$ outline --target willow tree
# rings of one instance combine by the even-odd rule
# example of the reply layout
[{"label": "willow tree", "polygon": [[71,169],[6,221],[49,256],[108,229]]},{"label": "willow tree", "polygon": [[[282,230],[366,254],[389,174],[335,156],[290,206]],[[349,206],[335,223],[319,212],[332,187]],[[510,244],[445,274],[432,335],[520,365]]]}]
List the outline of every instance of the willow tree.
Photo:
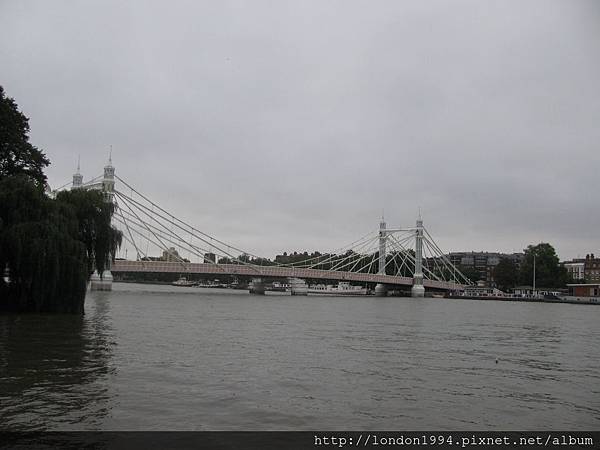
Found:
[{"label": "willow tree", "polygon": [[76,189],[76,190],[60,192],[57,196],[56,201],[72,208],[76,216],[78,225],[78,240],[84,243],[87,257],[87,270],[91,274],[95,268],[101,275],[113,259],[122,241],[122,233],[111,225],[111,219],[114,212],[114,203],[105,201],[105,196],[101,192]]},{"label": "willow tree", "polygon": [[78,190],[59,194],[56,200],[49,198],[33,183],[24,176],[6,177],[0,183],[0,267],[7,269],[9,282],[2,277],[0,284],[0,310],[82,313],[87,282],[92,271],[96,269],[101,273],[113,258],[121,240],[121,233],[111,226],[112,204],[105,202],[101,192]]},{"label": "willow tree", "polygon": [[87,258],[84,244],[77,239],[77,219],[73,209],[50,199],[30,180],[22,176],[14,176],[0,180],[0,218],[2,225],[0,232],[0,266],[8,271],[8,283],[3,276],[0,286],[0,309],[17,311],[82,313],[88,276],[87,269]]}]

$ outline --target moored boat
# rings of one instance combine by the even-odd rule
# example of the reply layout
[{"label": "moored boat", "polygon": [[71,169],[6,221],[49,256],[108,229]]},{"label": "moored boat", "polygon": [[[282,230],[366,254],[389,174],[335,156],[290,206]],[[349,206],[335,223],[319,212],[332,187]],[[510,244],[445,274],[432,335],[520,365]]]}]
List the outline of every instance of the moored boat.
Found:
[{"label": "moored boat", "polygon": [[271,291],[280,292],[289,292],[291,287],[291,285],[287,283],[275,282],[272,283]]},{"label": "moored boat", "polygon": [[337,286],[331,285],[326,285],[320,284],[316,285],[312,285],[308,287],[308,294],[329,295],[368,295],[368,290],[364,287],[351,285],[349,282],[339,282]]},{"label": "moored boat", "polygon": [[196,284],[196,282],[188,280],[187,279],[186,277],[180,277],[179,279],[173,282],[172,283],[173,286],[179,286],[188,287],[195,286]]}]

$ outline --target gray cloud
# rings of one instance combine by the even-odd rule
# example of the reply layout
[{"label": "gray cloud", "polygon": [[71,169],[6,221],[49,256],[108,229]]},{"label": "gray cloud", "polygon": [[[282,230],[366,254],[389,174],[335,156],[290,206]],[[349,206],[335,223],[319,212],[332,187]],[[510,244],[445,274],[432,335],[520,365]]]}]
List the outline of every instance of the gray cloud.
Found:
[{"label": "gray cloud", "polygon": [[564,259],[600,249],[598,193],[600,94],[600,9],[596,1],[523,1],[493,2],[470,1],[394,2],[331,1],[117,2],[0,2],[0,82],[31,119],[32,141],[47,152],[53,163],[47,172],[54,187],[70,180],[79,153],[85,178],[100,174],[111,143],[118,173],[159,203],[210,233],[267,257],[284,250],[334,249],[376,227],[383,207],[390,223],[409,226],[422,206],[426,224],[445,250],[487,250],[516,251],[541,240],[553,242]]}]

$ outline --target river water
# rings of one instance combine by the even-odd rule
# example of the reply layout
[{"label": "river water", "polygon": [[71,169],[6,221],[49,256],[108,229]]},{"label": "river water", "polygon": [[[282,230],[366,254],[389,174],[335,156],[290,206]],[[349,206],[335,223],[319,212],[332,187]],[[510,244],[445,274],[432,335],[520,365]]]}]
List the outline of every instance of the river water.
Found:
[{"label": "river water", "polygon": [[246,292],[115,283],[112,293],[88,292],[85,317],[42,315],[0,315],[0,430],[162,430],[415,429],[567,429],[571,430],[598,429],[600,425],[600,306],[437,299],[296,297],[281,295],[250,296]]}]

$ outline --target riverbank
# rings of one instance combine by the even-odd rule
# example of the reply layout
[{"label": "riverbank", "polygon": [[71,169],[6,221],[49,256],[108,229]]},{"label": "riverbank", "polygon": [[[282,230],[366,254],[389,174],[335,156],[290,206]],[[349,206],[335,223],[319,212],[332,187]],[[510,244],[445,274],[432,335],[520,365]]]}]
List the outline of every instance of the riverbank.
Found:
[{"label": "riverbank", "polygon": [[[453,295],[441,297],[434,295],[429,298],[446,299],[461,299],[472,300],[495,301],[524,302],[545,303],[558,303],[575,304],[600,305],[600,297],[584,297],[566,296],[554,299],[539,298],[517,297],[483,296],[465,296]],[[114,283],[142,284],[147,285],[171,285],[171,282],[151,281],[115,280]],[[390,291],[388,297],[411,297],[410,291]],[[372,297],[374,294],[352,295],[338,295],[344,297],[352,296],[353,297]],[[273,291],[282,294],[286,292]],[[337,296],[330,294],[326,296]]]},{"label": "riverbank", "polygon": [[160,285],[170,285],[173,283],[170,281],[150,281],[140,280],[142,281],[136,280],[113,280],[113,283],[120,283],[139,284]]},{"label": "riverbank", "polygon": [[596,305],[600,305],[600,297],[582,297],[566,296],[554,299],[544,298],[511,297],[487,296],[462,296],[452,295],[444,298],[474,300],[497,301],[524,302],[547,303],[560,303],[577,304]]}]

